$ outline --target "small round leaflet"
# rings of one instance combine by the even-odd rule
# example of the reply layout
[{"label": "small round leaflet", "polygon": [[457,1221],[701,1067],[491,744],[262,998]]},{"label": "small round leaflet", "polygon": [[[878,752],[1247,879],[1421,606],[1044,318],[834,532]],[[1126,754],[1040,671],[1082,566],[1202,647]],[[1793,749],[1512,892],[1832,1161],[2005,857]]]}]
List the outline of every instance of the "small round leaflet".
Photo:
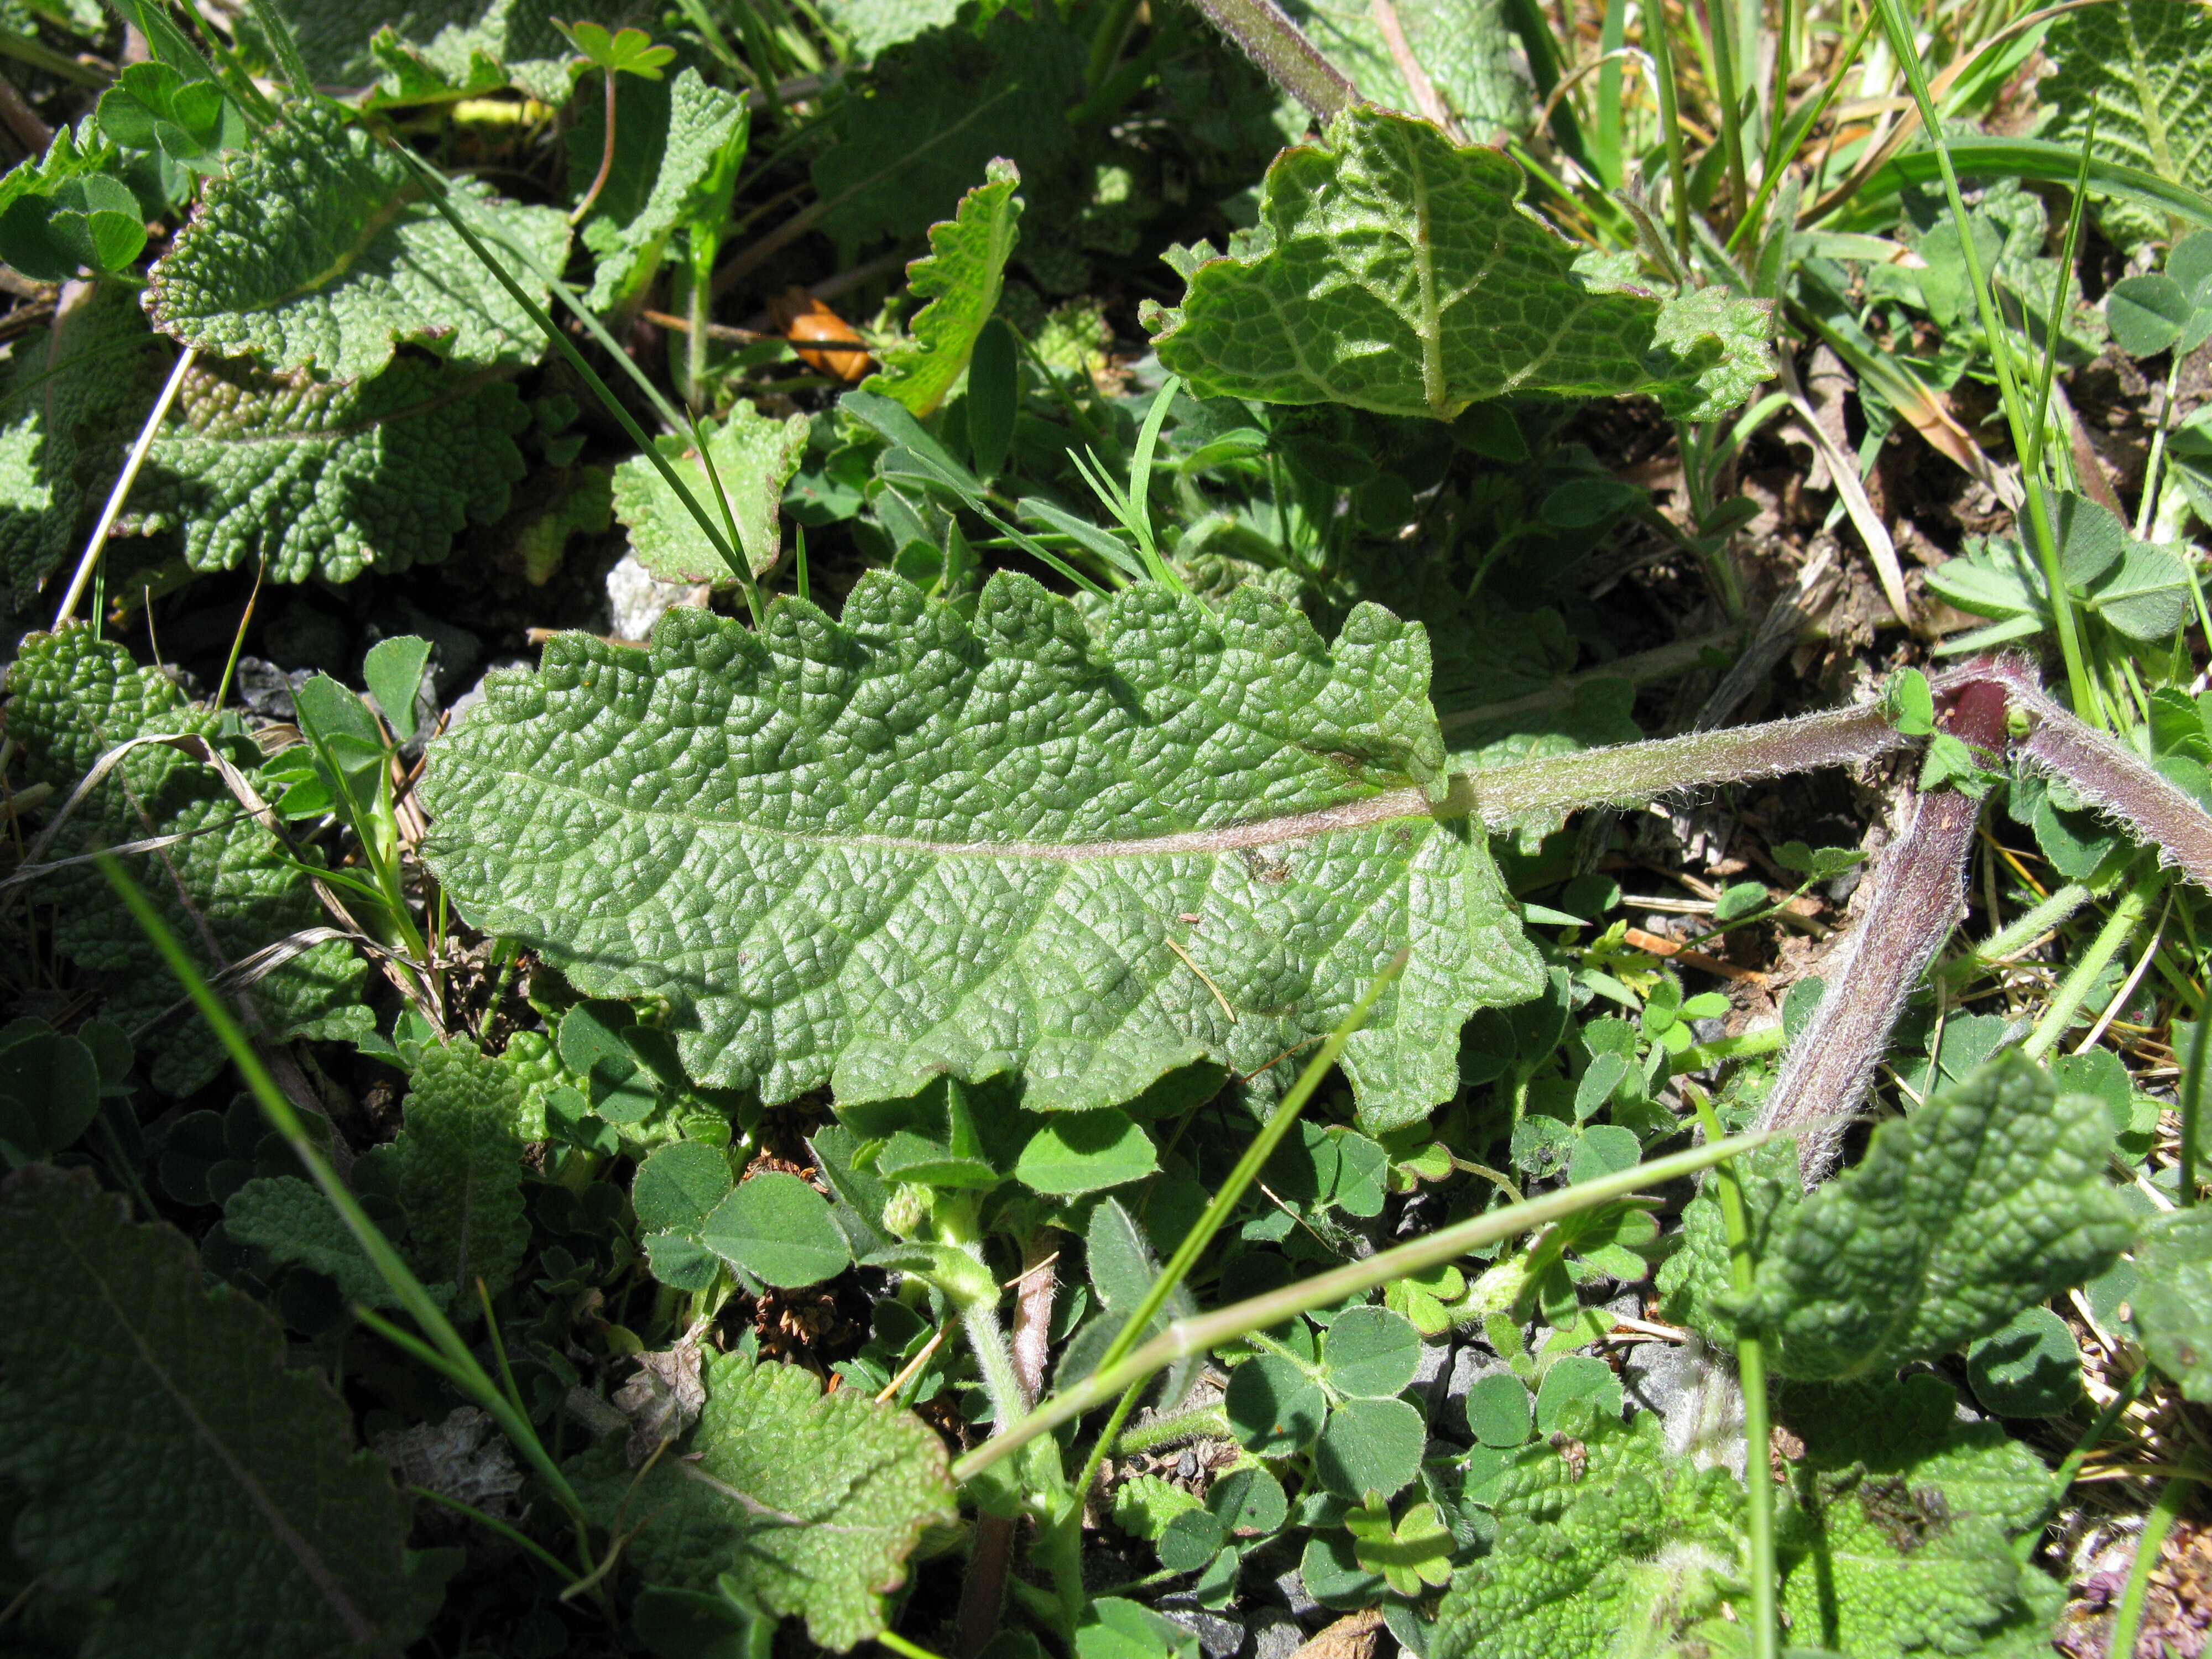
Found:
[{"label": "small round leaflet", "polygon": [[701,1241],[726,1261],[771,1285],[791,1288],[818,1283],[842,1270],[849,1259],[848,1246],[820,1194],[805,1182],[787,1173],[769,1170],[745,1181],[715,1208],[701,1227]]},{"label": "small round leaflet", "polygon": [[1330,1414],[1316,1449],[1316,1468],[1327,1489],[1353,1498],[1371,1492],[1389,1498],[1417,1475],[1427,1436],[1419,1412],[1400,1400],[1351,1399]]},{"label": "small round leaflet", "polygon": [[1339,1315],[1323,1335],[1322,1356],[1330,1384],[1346,1395],[1382,1400],[1396,1396],[1412,1382],[1418,1371],[1424,1346],[1417,1328],[1401,1315],[1381,1307],[1358,1307]]},{"label": "small round leaflet", "polygon": [[1277,1356],[1264,1354],[1243,1363],[1232,1373],[1224,1404],[1226,1414],[1241,1443],[1249,1449],[1268,1455],[1292,1452],[1310,1443],[1321,1428],[1327,1407],[1322,1391],[1297,1365]]}]

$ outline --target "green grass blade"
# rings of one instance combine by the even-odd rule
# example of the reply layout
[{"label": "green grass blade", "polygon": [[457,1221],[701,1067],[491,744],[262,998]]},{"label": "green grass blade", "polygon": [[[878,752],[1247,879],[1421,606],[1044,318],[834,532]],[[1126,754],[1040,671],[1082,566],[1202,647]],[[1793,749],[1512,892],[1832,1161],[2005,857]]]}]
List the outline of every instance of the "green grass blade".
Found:
[{"label": "green grass blade", "polygon": [[[602,379],[542,307],[528,295],[470,228],[450,199],[443,178],[423,160],[387,135],[382,135],[388,148],[416,170],[424,182],[426,197],[473,253],[515,301],[617,419],[643,456],[656,469],[696,523],[744,592],[756,625],[762,620],[764,608],[749,564],[732,546],[717,523]],[[611,356],[636,374],[635,365],[617,347]],[[671,425],[684,431],[687,423],[671,409]],[[656,390],[653,394],[656,403],[665,403]]]},{"label": "green grass blade", "polygon": [[[1993,288],[1975,246],[1953,155],[1954,144],[1943,131],[1912,28],[1899,0],[1874,0],[1892,48],[1905,70],[1930,143],[1960,240],[1963,261],[2021,466],[2030,532],[2049,590],[2075,713],[2092,723],[2104,725],[2104,707],[2090,679],[2064,579],[2039,465],[2031,445],[2030,413],[2012,361],[2009,339],[1999,323]],[[2079,166],[2069,152],[2069,165]]]},{"label": "green grass blade", "polygon": [[1127,1354],[1211,1243],[1299,1115],[1351,1037],[1364,1024],[1377,1001],[1402,970],[1407,956],[1403,951],[1375,980],[1304,1067],[1298,1079],[1267,1119],[1099,1361],[1097,1369],[1103,1371]]},{"label": "green grass blade", "polygon": [[[1956,170],[1966,176],[2071,184],[2080,168],[2079,154],[2073,147],[2050,140],[1960,135],[1944,140]],[[2088,169],[2089,186],[2099,193],[2128,200],[2200,228],[2212,228],[2212,196],[2142,170],[2092,156]],[[1893,159],[1870,175],[1853,200],[1863,214],[1884,220],[1887,201],[1907,185],[1923,185],[1941,179],[1943,164],[1936,150],[1917,150]]]},{"label": "green grass blade", "polygon": [[1156,395],[1139,432],[1132,463],[1130,483],[1127,498],[1130,528],[1136,537],[1154,580],[1178,592],[1185,591],[1183,584],[1166,565],[1158,552],[1150,513],[1149,486],[1157,444],[1166,417],[1182,387],[1181,378],[1170,374]]},{"label": "green grass blade", "polygon": [[588,1550],[587,1520],[580,1500],[526,1416],[519,1413],[481,1366],[469,1346],[320,1152],[234,1017],[211,988],[170,929],[122,866],[111,858],[100,860],[101,872],[165,960],[227,1051],[268,1119],[302,1163],[402,1305],[429,1338],[444,1371],[505,1431],[574,1522],[580,1549]]}]

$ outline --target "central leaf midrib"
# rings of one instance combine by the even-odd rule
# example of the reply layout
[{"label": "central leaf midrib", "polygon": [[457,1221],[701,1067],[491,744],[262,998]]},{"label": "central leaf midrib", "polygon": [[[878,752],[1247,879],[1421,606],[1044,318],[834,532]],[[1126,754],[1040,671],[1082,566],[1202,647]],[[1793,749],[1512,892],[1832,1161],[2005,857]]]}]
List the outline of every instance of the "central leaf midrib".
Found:
[{"label": "central leaf midrib", "polygon": [[402,182],[392,196],[363,221],[362,228],[350,245],[340,251],[329,265],[290,289],[257,304],[240,304],[234,308],[244,313],[272,311],[328,288],[344,274],[420,195],[421,187],[413,179]]},{"label": "central leaf midrib", "polygon": [[1129,839],[1053,842],[994,841],[951,842],[855,832],[790,830],[748,820],[617,802],[592,790],[524,771],[503,769],[495,775],[513,784],[574,797],[623,814],[757,835],[793,845],[872,849],[945,858],[1012,859],[1072,862],[1126,858],[1207,856],[1272,846],[1437,814],[1425,790],[1411,785],[1319,808],[1207,829]]}]

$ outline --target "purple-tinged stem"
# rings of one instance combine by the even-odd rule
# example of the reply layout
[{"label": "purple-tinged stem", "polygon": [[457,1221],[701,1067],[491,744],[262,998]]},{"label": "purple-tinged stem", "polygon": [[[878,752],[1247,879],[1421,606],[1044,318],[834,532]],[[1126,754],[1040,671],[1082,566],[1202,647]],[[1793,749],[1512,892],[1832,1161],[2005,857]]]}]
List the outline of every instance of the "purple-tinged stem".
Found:
[{"label": "purple-tinged stem", "polygon": [[1273,0],[1195,0],[1198,9],[1245,52],[1253,62],[1323,123],[1361,100],[1358,88],[1328,59]]},{"label": "purple-tinged stem", "polygon": [[2033,726],[2019,749],[2040,770],[2061,779],[2106,815],[2119,822],[2200,887],[2212,891],[2212,815],[2127,745],[2083,722],[2043,691],[2025,665],[2008,660],[1991,665],[1987,673],[2006,688],[2014,708],[2027,714]]},{"label": "purple-tinged stem", "polygon": [[1435,810],[1439,817],[1472,811],[1491,830],[1510,829],[1527,818],[1594,806],[1639,805],[1680,789],[1743,781],[1871,760],[1904,746],[1910,740],[1899,733],[1876,702],[1790,720],[1691,734],[1498,766],[1454,776],[1447,799]]},{"label": "purple-tinged stem", "polygon": [[[1873,900],[1825,974],[1829,988],[1790,1054],[1761,1113],[1759,1128],[1800,1131],[1800,1174],[1808,1188],[1826,1176],[1838,1159],[1844,1124],[1863,1098],[1907,998],[1954,927],[1964,896],[1966,872],[1982,804],[1978,798],[1948,789],[1914,795],[1912,817],[1872,874]],[[1959,686],[1942,722],[1954,735],[1986,751],[2002,752],[2006,737],[2007,686],[1984,677]]]}]

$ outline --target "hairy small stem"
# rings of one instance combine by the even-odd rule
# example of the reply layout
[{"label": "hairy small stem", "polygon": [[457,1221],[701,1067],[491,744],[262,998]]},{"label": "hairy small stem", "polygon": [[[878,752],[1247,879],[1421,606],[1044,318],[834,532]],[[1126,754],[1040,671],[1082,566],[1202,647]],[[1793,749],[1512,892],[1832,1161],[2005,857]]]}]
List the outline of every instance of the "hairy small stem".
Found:
[{"label": "hairy small stem", "polygon": [[1108,1401],[1163,1368],[1316,1308],[1459,1258],[1480,1246],[1525,1233],[1608,1201],[1689,1175],[1766,1143],[1772,1136],[1757,1131],[1656,1160],[1462,1222],[1393,1249],[1194,1318],[1178,1320],[1113,1366],[1103,1368],[1042,1405],[1011,1429],[956,1461],[951,1471],[956,1481],[964,1482],[1039,1436]]},{"label": "hairy small stem", "polygon": [[2094,896],[2090,889],[2075,882],[2061,887],[1969,951],[1944,966],[1938,976],[1946,987],[1955,987],[1979,970],[2001,964],[2015,953],[2028,947],[2070,917]]},{"label": "hairy small stem", "polygon": [[1013,1366],[1006,1336],[995,1308],[980,1299],[961,1309],[961,1324],[976,1358],[985,1391],[992,1404],[995,1430],[1003,1433],[1006,1426],[1020,1419],[1027,1407]]},{"label": "hairy small stem", "polygon": [[2136,878],[2115,906],[2085,953],[2075,963],[2022,1048],[2027,1058],[2039,1062],[2053,1049],[2075,1022],[2094,985],[2113,957],[2145,919],[2164,881],[2163,873],[2153,868]]},{"label": "hairy small stem", "polygon": [[[1759,1127],[1775,1131],[1802,1127],[1799,1169],[1808,1188],[1827,1175],[1839,1153],[1844,1124],[1862,1099],[1905,1001],[1954,927],[1963,899],[1967,864],[1982,802],[1954,790],[1915,795],[1912,816],[1870,878],[1875,884],[1873,902],[1825,975],[1830,987],[1787,1059],[1761,1113]],[[2003,687],[1983,678],[1966,683],[1946,719],[1954,734],[1986,750],[2002,750],[2007,705]]]},{"label": "hairy small stem", "polygon": [[599,168],[586,192],[568,217],[571,227],[580,224],[590,211],[610,177],[616,154],[617,85],[616,70],[609,67],[605,72],[605,135],[602,156]]},{"label": "hairy small stem", "polygon": [[[1024,1249],[1024,1273],[1018,1292],[1011,1358],[1012,1376],[1024,1413],[1032,1408],[1042,1387],[1049,1346],[1051,1319],[1056,1285],[1054,1264],[1058,1248],[1054,1229],[1043,1226],[1032,1236]],[[1016,1517],[986,1513],[976,1521],[957,1616],[957,1650],[962,1659],[975,1659],[998,1631],[1015,1540]]]},{"label": "hairy small stem", "polygon": [[1320,52],[1273,0],[1194,0],[1199,9],[1259,67],[1323,123],[1361,100],[1358,88]]},{"label": "hairy small stem", "polygon": [[1533,817],[1598,805],[1634,805],[1684,788],[1751,781],[1830,765],[1848,765],[1875,759],[1907,744],[1876,703],[1788,720],[1601,749],[1455,775],[1438,817],[1473,811],[1492,830],[1511,828]]},{"label": "hairy small stem", "polygon": [[1201,1438],[1230,1437],[1233,1432],[1222,1406],[1216,1404],[1195,1408],[1127,1430],[1114,1440],[1111,1449],[1115,1455],[1127,1455]]}]

